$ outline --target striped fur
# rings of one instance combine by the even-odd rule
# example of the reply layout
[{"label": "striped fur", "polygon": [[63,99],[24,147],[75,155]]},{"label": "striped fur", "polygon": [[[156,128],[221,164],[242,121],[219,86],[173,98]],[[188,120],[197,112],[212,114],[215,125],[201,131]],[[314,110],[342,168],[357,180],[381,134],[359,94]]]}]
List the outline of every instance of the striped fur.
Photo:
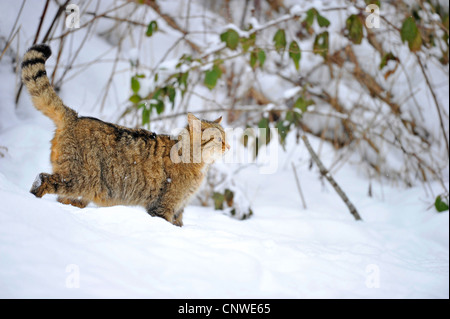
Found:
[{"label": "striped fur", "polygon": [[[56,129],[51,148],[52,174],[44,173],[39,174],[31,189],[31,193],[38,197],[48,194],[57,194],[59,202],[83,208],[91,201],[100,206],[123,205],[136,205],[145,207],[148,213],[153,216],[159,216],[176,225],[181,226],[183,209],[199,187],[206,173],[209,163],[174,163],[170,157],[170,151],[177,141],[166,135],[160,135],[141,129],[132,129],[88,117],[79,117],[75,111],[65,105],[49,83],[45,68],[45,61],[52,55],[49,46],[40,44],[33,46],[26,52],[22,64],[22,78],[30,94],[35,107],[55,122]],[[201,121],[201,129],[218,128],[222,133],[222,151],[226,150],[225,136],[219,119],[213,122]],[[188,131],[193,120],[198,120],[190,113],[188,119]],[[213,141],[202,144],[202,150],[212,146]]]},{"label": "striped fur", "polygon": [[24,56],[22,64],[22,79],[28,90],[32,98],[34,106],[53,121],[58,128],[63,127],[66,120],[72,120],[77,117],[77,113],[71,109],[65,106],[50,84],[45,68],[45,61],[51,56],[51,50],[49,46],[42,44],[31,47]]}]

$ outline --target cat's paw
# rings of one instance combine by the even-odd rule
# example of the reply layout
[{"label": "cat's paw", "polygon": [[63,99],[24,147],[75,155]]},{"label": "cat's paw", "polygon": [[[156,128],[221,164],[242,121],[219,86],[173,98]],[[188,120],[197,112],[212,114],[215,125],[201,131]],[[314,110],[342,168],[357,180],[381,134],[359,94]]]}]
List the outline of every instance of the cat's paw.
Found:
[{"label": "cat's paw", "polygon": [[44,174],[42,173],[38,175],[37,174],[35,181],[34,181],[30,190],[30,194],[31,193],[37,197],[41,198],[44,194],[43,190]]},{"label": "cat's paw", "polygon": [[183,212],[182,211],[179,213],[174,215],[173,217],[172,224],[177,226],[182,227],[183,225],[182,216]]},{"label": "cat's paw", "polygon": [[67,205],[71,205],[80,208],[84,208],[90,203],[82,199],[77,199],[59,196],[58,195],[57,201],[61,203]]},{"label": "cat's paw", "polygon": [[183,223],[181,219],[178,219],[172,222],[172,224],[176,226],[182,227],[183,225]]}]

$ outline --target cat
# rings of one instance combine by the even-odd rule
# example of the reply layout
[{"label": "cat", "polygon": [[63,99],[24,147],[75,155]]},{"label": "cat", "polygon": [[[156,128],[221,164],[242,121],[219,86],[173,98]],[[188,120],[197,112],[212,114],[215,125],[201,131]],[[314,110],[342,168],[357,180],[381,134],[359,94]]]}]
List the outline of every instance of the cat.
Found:
[{"label": "cat", "polygon": [[[51,144],[51,153],[50,157],[53,173],[42,173],[37,176],[30,192],[39,198],[47,194],[57,194],[59,202],[83,208],[92,202],[100,206],[125,205],[143,206],[151,216],[160,216],[176,226],[183,226],[182,217],[184,208],[198,189],[216,155],[204,156],[198,161],[193,160],[194,154],[194,139],[189,139],[187,161],[173,161],[170,152],[180,154],[179,139],[173,139],[168,135],[158,134],[142,129],[133,129],[102,121],[95,118],[78,116],[77,112],[66,106],[50,84],[45,67],[45,62],[51,55],[51,48],[43,43],[31,47],[24,56],[22,64],[22,79],[28,90],[35,107],[54,122],[56,129]],[[188,112],[186,130],[191,138],[195,135],[196,127],[201,135],[200,148],[203,154],[215,154],[210,150],[219,149],[219,157],[230,147],[225,140],[225,132],[220,124],[222,117],[212,121],[200,120]],[[202,133],[211,129],[215,130],[219,136],[212,137]]]}]

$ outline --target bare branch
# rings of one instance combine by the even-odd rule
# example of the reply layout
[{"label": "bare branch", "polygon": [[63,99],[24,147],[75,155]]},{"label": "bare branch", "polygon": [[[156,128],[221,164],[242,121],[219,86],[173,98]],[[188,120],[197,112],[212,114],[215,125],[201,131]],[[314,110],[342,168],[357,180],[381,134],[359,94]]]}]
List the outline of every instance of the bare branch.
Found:
[{"label": "bare branch", "polygon": [[306,147],[310,154],[312,159],[317,165],[322,176],[326,178],[347,206],[350,212],[356,220],[362,220],[358,212],[355,207],[351,202],[348,197],[329,172],[325,167],[322,162],[314,151],[306,135],[302,135],[302,139],[304,142]]}]

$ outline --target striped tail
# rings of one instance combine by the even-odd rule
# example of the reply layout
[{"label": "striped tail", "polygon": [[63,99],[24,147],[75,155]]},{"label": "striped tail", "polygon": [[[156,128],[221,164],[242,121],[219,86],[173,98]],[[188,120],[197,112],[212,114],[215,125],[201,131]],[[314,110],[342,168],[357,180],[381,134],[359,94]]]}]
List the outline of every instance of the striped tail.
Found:
[{"label": "striped tail", "polygon": [[44,44],[41,44],[30,47],[24,56],[22,64],[22,79],[26,86],[32,98],[33,103],[35,107],[48,117],[53,120],[57,127],[62,127],[69,121],[73,121],[78,117],[76,112],[65,105],[50,84],[45,68],[45,62],[51,55],[51,50],[49,46]]}]

